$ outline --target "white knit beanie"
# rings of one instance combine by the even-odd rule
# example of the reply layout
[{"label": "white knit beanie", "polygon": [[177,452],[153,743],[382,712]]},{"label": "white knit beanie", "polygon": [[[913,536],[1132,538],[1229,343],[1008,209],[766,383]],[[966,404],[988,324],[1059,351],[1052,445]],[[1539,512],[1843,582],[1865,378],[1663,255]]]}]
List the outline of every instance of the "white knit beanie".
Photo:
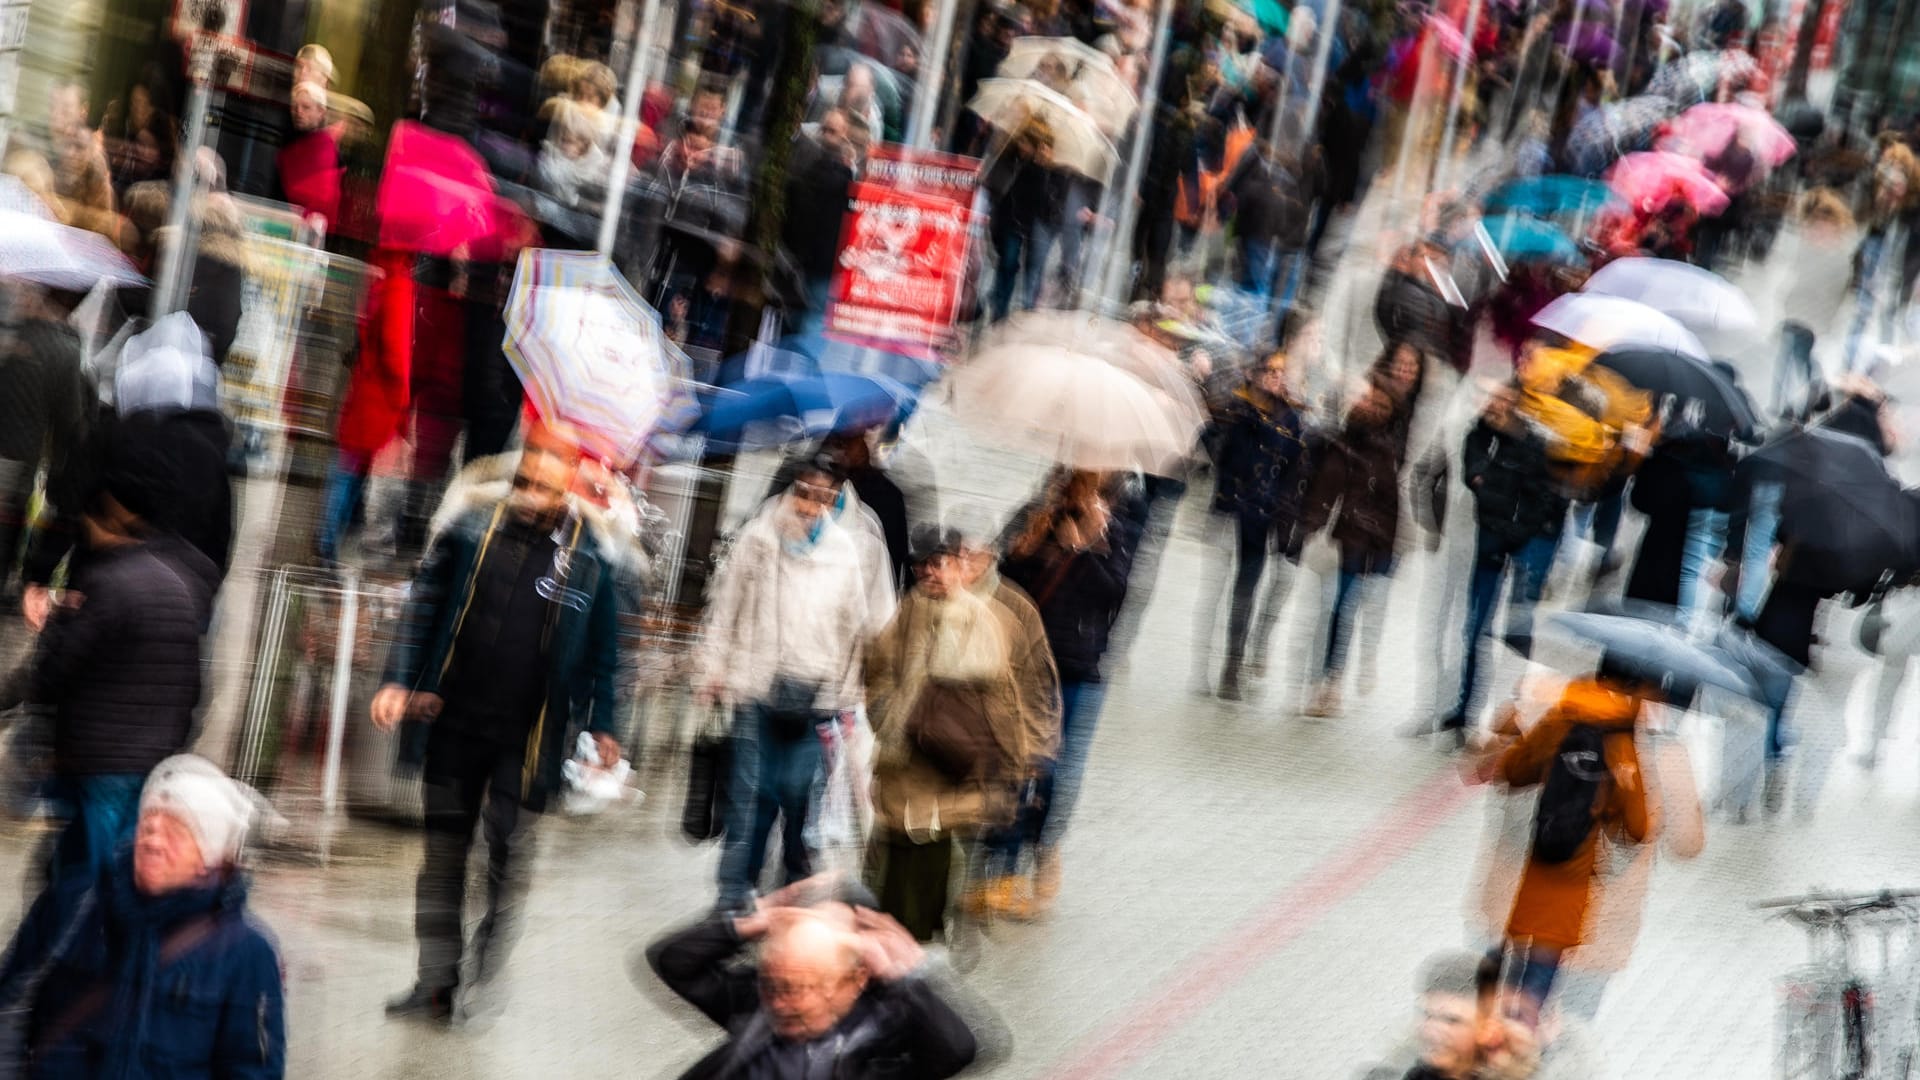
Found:
[{"label": "white knit beanie", "polygon": [[197,755],[181,754],[160,762],[149,775],[140,800],[141,815],[155,809],[167,811],[182,820],[194,834],[207,868],[215,869],[236,864],[255,813],[257,796],[250,788],[227,777],[215,764]]}]

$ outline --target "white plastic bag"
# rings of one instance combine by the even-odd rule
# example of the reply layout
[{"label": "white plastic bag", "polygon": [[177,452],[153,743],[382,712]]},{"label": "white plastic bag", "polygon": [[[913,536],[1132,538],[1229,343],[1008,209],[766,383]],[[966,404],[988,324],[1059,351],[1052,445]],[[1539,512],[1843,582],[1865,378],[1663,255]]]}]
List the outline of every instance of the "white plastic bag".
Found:
[{"label": "white plastic bag", "polygon": [[841,715],[822,732],[826,779],[811,825],[811,846],[819,853],[819,869],[841,872],[855,879],[860,873],[872,817],[870,794],[873,736],[862,711]]},{"label": "white plastic bag", "polygon": [[578,816],[597,814],[613,806],[640,798],[642,793],[626,784],[631,772],[630,762],[623,758],[610,768],[600,765],[598,748],[591,734],[583,731],[578,737],[574,755],[561,765],[565,787],[561,806],[566,814]]}]

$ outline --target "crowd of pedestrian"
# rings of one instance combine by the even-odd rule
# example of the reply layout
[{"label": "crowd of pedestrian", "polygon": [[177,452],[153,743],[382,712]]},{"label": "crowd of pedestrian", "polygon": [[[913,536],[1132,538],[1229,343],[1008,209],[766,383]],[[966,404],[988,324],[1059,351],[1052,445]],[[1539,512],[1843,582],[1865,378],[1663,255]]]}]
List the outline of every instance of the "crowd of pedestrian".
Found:
[{"label": "crowd of pedestrian", "polygon": [[[378,568],[406,589],[369,716],[420,778],[422,850],[412,907],[418,966],[387,1015],[449,1026],[489,1008],[525,912],[538,823],[579,768],[613,770],[637,741],[622,721],[623,659],[652,562],[630,495],[654,462],[594,460],[588,431],[538,411],[504,347],[517,262],[528,249],[601,250],[708,385],[750,348],[827,332],[850,193],[893,143],[973,162],[977,235],[945,362],[1043,308],[1085,309],[1160,359],[1137,396],[1201,404],[1177,454],[1094,468],[1068,451],[1003,520],[975,507],[932,509],[890,465],[912,402],[787,439],[776,480],[705,565],[684,689],[714,737],[695,744],[717,854],[712,910],[646,951],[657,982],[728,1034],[688,1077],[950,1076],[996,1056],[995,1026],[948,970],[969,921],[1049,919],[1067,882],[1066,841],[1107,700],[1182,514],[1197,525],[1207,572],[1192,601],[1193,693],[1248,712],[1339,722],[1379,706],[1386,627],[1410,607],[1396,582],[1424,576],[1435,671],[1409,731],[1457,755],[1465,780],[1515,792],[1516,841],[1472,953],[1437,955],[1420,981],[1420,1033],[1375,1075],[1413,1080],[1593,1076],[1590,1033],[1610,968],[1596,960],[1596,910],[1636,908],[1654,853],[1698,854],[1706,811],[1671,736],[1681,717],[1732,712],[1712,808],[1732,824],[1815,804],[1826,766],[1796,724],[1797,700],[1834,695],[1818,627],[1837,603],[1870,608],[1875,765],[1919,641],[1920,507],[1901,486],[1898,375],[1920,269],[1920,159],[1896,122],[1869,133],[1773,92],[1738,3],[1670,18],[1667,3],[1181,6],[1054,0],[981,4],[957,34],[952,107],[926,101],[922,28],[877,0],[820,5],[690,4],[675,29],[687,64],[647,85],[623,86],[592,36],[532,57],[494,11],[417,26],[417,102],[383,137],[317,44],[291,58],[271,176],[228,179],[221,155],[184,141],[190,64],[148,63],[96,115],[83,82],[55,83],[41,141],[7,147],[0,211],[93,233],[130,275],[89,292],[0,267],[0,573],[29,642],[0,693],[24,717],[9,759],[39,755],[51,830],[0,977],[0,1050],[36,1076],[283,1075],[288,1023],[275,941],[248,915],[245,839],[269,810],[194,750],[215,630],[236,545],[235,449],[221,379],[244,344],[250,196],[286,202],[308,241],[369,267],[309,544],[328,572]],[[1730,327],[1725,313],[1731,277],[1770,301],[1778,325]],[[1361,204],[1380,205],[1378,272],[1334,278],[1358,259]],[[1556,678],[1544,675],[1553,628],[1601,648]],[[369,521],[379,472],[401,474],[397,521]],[[487,867],[478,928],[464,922],[476,829]],[[1641,272],[1683,285],[1625,293]]]}]

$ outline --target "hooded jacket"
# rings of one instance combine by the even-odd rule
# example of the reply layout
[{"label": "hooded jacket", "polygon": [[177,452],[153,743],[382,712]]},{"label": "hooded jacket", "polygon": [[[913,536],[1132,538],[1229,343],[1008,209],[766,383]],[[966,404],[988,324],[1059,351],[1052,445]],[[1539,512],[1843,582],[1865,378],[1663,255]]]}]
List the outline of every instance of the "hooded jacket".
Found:
[{"label": "hooded jacket", "polygon": [[[636,557],[631,543],[618,536],[607,516],[589,504],[570,499],[567,514],[558,529],[568,568],[545,626],[548,665],[543,707],[527,738],[519,793],[526,807],[539,812],[561,783],[561,766],[571,753],[574,738],[582,729],[619,737],[615,699],[622,575],[635,570]],[[403,627],[388,657],[385,681],[420,693],[437,693],[455,658],[453,654],[489,544],[504,517],[515,457],[502,455],[471,462],[456,478],[433,520],[429,551],[413,581]],[[416,764],[424,757],[425,725],[411,723],[402,747],[402,759]]]},{"label": "hooded jacket", "polygon": [[1288,522],[1299,515],[1309,472],[1303,419],[1293,405],[1283,399],[1261,400],[1267,396],[1242,386],[1227,404],[1216,461],[1216,480],[1213,511],[1255,521]]},{"label": "hooded jacket", "polygon": [[1522,542],[1536,537],[1557,535],[1562,527],[1569,503],[1559,492],[1550,469],[1544,442],[1523,423],[1514,425],[1516,430],[1504,432],[1483,418],[1470,430],[1463,447],[1463,479],[1474,496],[1476,523],[1484,530],[1503,539]]},{"label": "hooded jacket", "polygon": [[[43,893],[24,917],[0,969],[0,1007],[26,1006],[25,1047],[0,1045],[0,1060],[12,1062],[23,1049],[33,1050],[23,1074],[32,1080],[131,1080],[216,1076],[241,1080],[270,1080],[284,1076],[286,1046],[282,968],[274,941],[248,916],[246,880],[235,871],[224,871],[214,884],[147,897],[133,887],[131,854],[124,853],[95,880],[70,877]],[[84,999],[98,994],[98,1005],[86,1009]]]},{"label": "hooded jacket", "polygon": [[1582,943],[1594,887],[1600,838],[1603,831],[1629,843],[1642,843],[1654,833],[1633,732],[1641,701],[1590,678],[1570,681],[1556,704],[1533,726],[1501,752],[1496,762],[1497,777],[1511,787],[1530,787],[1544,783],[1567,735],[1577,723],[1602,729],[1605,761],[1609,778],[1603,785],[1595,810],[1596,825],[1571,859],[1550,865],[1528,856],[1507,925],[1508,939],[1568,950]]}]

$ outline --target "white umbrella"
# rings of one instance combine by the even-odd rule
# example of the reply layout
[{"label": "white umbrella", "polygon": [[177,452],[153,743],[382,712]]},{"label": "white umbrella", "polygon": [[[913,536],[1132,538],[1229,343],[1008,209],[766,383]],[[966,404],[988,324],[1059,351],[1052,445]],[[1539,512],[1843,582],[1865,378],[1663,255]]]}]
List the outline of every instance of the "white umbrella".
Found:
[{"label": "white umbrella", "polygon": [[1063,93],[1092,116],[1106,135],[1117,139],[1122,135],[1138,109],[1139,103],[1132,87],[1119,72],[1110,56],[1073,38],[1043,37],[1020,37],[1013,42],[1006,57],[997,68],[997,74],[1003,78],[1036,79],[1043,61],[1050,57],[1058,58],[1064,69],[1065,86],[1048,86]]},{"label": "white umbrella", "polygon": [[1178,368],[1170,356],[1156,360],[1151,343],[1134,344],[1126,327],[1080,316],[1087,331],[1076,340],[1064,322],[1027,328],[1035,340],[1020,340],[1020,326],[1006,329],[947,379],[948,400],[958,415],[990,437],[1074,467],[1102,471],[1138,468],[1151,472],[1161,471],[1191,452],[1206,413],[1196,393],[1186,381],[1156,375],[1165,364]]},{"label": "white umbrella", "polygon": [[88,292],[104,279],[115,285],[139,285],[146,281],[114,245],[98,234],[64,225],[54,220],[44,204],[18,179],[0,175],[0,276],[73,292]]},{"label": "white umbrella", "polygon": [[1535,325],[1600,351],[1628,345],[1669,350],[1705,361],[1710,359],[1706,349],[1695,335],[1674,318],[1646,304],[1620,297],[1590,293],[1575,293],[1559,297],[1542,309],[1532,320]]},{"label": "white umbrella", "polygon": [[1599,269],[1581,290],[1590,295],[1610,296],[1642,303],[1669,316],[1699,334],[1746,334],[1759,330],[1759,316],[1743,291],[1721,276],[1703,268],[1674,260],[1635,257],[1616,260]]},{"label": "white umbrella", "polygon": [[1015,136],[1033,122],[1043,122],[1052,135],[1053,162],[1106,185],[1118,163],[1117,153],[1095,118],[1072,100],[1030,79],[984,79],[968,108],[1001,131]]}]

